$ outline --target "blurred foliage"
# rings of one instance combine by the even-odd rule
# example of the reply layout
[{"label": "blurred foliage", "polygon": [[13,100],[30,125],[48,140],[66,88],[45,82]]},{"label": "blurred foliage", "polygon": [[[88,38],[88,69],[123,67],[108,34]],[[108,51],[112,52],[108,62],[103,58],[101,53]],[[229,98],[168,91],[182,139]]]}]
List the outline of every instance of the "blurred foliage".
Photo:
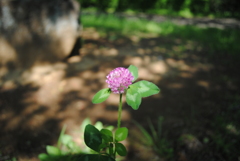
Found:
[{"label": "blurred foliage", "polygon": [[215,118],[210,126],[214,130],[211,136],[210,137],[209,147],[211,147],[211,152],[220,154],[222,159],[227,160],[239,160],[240,139],[240,97],[238,94],[234,102],[229,108],[225,108],[221,110]]},{"label": "blurred foliage", "polygon": [[98,10],[98,11],[111,13],[114,12],[123,12],[127,11],[136,12],[142,12],[154,14],[160,14],[178,16],[191,17],[195,16],[228,17],[233,17],[240,18],[240,4],[238,0],[150,0],[152,1],[144,0],[134,0],[130,1],[126,0],[106,0],[102,1],[96,0],[76,0],[80,2],[83,8],[94,8]]},{"label": "blurred foliage", "polygon": [[[71,135],[65,134],[66,129],[65,125],[62,129],[60,134],[58,140],[57,146],[53,146],[47,145],[46,148],[46,153],[42,153],[38,155],[39,160],[44,161],[71,161],[88,160],[87,158],[90,154],[93,158],[96,153],[97,152],[95,152],[86,146],[78,145],[74,139]],[[86,126],[86,125],[91,124],[90,118],[86,118],[82,123],[79,129],[79,137],[82,141],[83,139],[83,132]],[[112,131],[114,127],[113,126],[109,126],[105,127],[102,123],[103,122],[98,121],[93,125],[98,129],[100,129],[105,128]],[[13,161],[15,160],[11,160],[9,161]],[[103,158],[104,160],[104,155]]]},{"label": "blurred foliage", "polygon": [[[82,20],[84,27],[94,27],[106,34],[110,32],[117,32],[122,34],[128,36],[132,34],[135,35],[139,35],[142,33],[151,33],[156,34],[162,37],[175,38],[181,39],[181,41],[186,42],[194,42],[192,48],[197,48],[201,47],[208,51],[204,52],[210,56],[217,56],[217,57],[221,56],[225,56],[234,55],[234,60],[240,59],[239,50],[240,52],[240,47],[238,44],[240,41],[240,31],[236,29],[225,29],[225,30],[213,28],[199,28],[195,26],[179,26],[175,24],[170,22],[166,22],[158,23],[150,21],[144,19],[134,18],[129,18],[129,19],[116,16],[112,14],[100,14],[96,15],[82,15]],[[182,46],[180,50],[185,50],[186,46]],[[225,61],[232,61],[231,57]]]},{"label": "blurred foliage", "polygon": [[161,157],[170,160],[174,157],[173,156],[174,151],[171,141],[167,139],[167,137],[163,135],[162,127],[162,123],[164,119],[161,115],[159,118],[158,116],[157,126],[155,127],[150,119],[148,119],[148,125],[150,128],[150,132],[149,132],[141,125],[138,122],[134,121],[135,125],[139,128],[144,137],[142,141],[147,143],[148,145],[153,147],[154,151]]}]

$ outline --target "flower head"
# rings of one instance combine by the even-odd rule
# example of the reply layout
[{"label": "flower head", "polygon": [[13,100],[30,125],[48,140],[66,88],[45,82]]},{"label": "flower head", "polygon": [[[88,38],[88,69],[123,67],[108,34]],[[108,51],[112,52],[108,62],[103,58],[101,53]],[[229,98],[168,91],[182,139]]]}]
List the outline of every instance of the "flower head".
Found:
[{"label": "flower head", "polygon": [[124,93],[125,89],[127,89],[130,84],[131,86],[133,79],[134,81],[134,77],[128,69],[121,67],[117,67],[119,68],[116,68],[109,73],[106,78],[107,78],[106,83],[108,83],[108,87],[110,88],[113,93],[120,94]]}]

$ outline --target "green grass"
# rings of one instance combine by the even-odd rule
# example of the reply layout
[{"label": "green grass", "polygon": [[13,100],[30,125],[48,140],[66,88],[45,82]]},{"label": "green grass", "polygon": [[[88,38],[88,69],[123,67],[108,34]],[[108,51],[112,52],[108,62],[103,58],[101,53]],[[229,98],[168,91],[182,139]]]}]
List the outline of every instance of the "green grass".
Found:
[{"label": "green grass", "polygon": [[174,150],[172,146],[172,142],[164,135],[163,134],[162,127],[162,123],[164,119],[162,116],[159,116],[158,119],[157,126],[154,126],[151,120],[149,118],[148,121],[148,125],[150,128],[150,132],[149,132],[141,125],[138,122],[134,121],[133,121],[134,123],[139,129],[144,136],[144,138],[142,138],[142,142],[145,142],[147,145],[152,147],[156,154],[160,155],[159,156],[172,161],[173,157]]},{"label": "green grass", "polygon": [[222,30],[224,29],[208,28],[199,28],[195,26],[179,26],[173,23],[169,22],[155,23],[157,22],[149,21],[144,19],[136,18],[127,19],[118,17],[112,14],[106,15],[103,14],[99,15],[95,15],[82,15],[82,20],[84,27],[93,27],[99,29],[97,30],[105,33],[110,32],[117,32],[124,35],[140,35],[141,33],[154,34],[158,35],[160,37],[167,37],[176,38],[180,39],[184,41],[193,41],[204,47],[210,55],[214,53],[222,54],[226,54],[239,55],[240,47],[239,43],[240,41],[240,31],[236,29],[228,29]]},{"label": "green grass", "polygon": [[123,33],[121,34],[137,33],[141,32],[150,33],[156,33],[167,34],[172,32],[175,26],[174,24],[168,22],[164,23],[156,23],[154,22],[136,18],[132,19],[121,18],[116,16],[112,14],[107,15],[103,14],[99,15],[95,15],[91,14],[93,15],[82,15],[82,21],[84,26],[87,27],[95,27],[102,30],[106,31],[115,31]]}]

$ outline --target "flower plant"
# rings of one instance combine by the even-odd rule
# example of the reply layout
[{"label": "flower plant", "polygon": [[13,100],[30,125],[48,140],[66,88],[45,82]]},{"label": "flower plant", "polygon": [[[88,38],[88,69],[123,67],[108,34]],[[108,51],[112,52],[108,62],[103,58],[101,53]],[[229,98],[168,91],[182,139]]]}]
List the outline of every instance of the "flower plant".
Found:
[{"label": "flower plant", "polygon": [[96,154],[87,154],[83,155],[81,159],[88,161],[115,161],[117,154],[121,156],[126,156],[127,152],[126,147],[120,142],[127,138],[128,134],[128,129],[125,127],[121,127],[122,98],[123,94],[126,94],[126,100],[127,104],[133,108],[134,110],[138,109],[141,103],[142,98],[150,96],[159,93],[160,89],[156,85],[151,82],[144,80],[139,81],[135,82],[138,77],[138,67],[131,65],[127,68],[120,67],[113,69],[107,76],[106,83],[108,84],[108,88],[102,89],[95,94],[92,101],[95,104],[104,102],[110,95],[112,93],[119,94],[118,122],[116,131],[114,133],[107,129],[103,129],[99,130],[94,126],[89,124],[85,127],[84,136],[84,140],[86,145],[90,148],[96,152]]}]

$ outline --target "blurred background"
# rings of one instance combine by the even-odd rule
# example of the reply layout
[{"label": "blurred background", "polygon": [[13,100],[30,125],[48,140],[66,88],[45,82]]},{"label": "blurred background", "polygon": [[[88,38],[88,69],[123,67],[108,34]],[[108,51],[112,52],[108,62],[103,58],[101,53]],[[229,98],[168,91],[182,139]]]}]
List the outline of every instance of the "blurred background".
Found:
[{"label": "blurred background", "polygon": [[231,1],[225,0],[154,0],[150,1],[142,0],[137,1],[137,0],[130,1],[124,0],[109,0],[102,2],[95,0],[78,0],[83,8],[87,10],[92,10],[108,13],[124,12],[131,13],[138,13],[140,12],[150,14],[157,14],[171,16],[195,17],[213,17],[211,18],[219,17],[223,18],[224,17],[230,17],[239,18],[240,14],[239,12],[240,6],[239,2],[236,0],[229,0]]},{"label": "blurred background", "polygon": [[[128,140],[124,143],[128,149],[128,154],[122,161],[213,161],[233,161],[240,160],[240,71],[240,20],[240,3],[236,0],[134,0],[130,1],[124,0],[77,0],[81,5],[80,14],[80,37],[77,41],[81,47],[75,49],[77,53],[56,58],[48,57],[39,63],[15,68],[8,62],[0,64],[0,161],[4,160],[35,161],[39,153],[46,152],[46,145],[56,145],[62,127],[66,124],[66,133],[70,135],[76,143],[82,146],[82,132],[80,128],[84,119],[89,118],[93,124],[99,121],[105,125],[111,125],[116,126],[117,120],[118,95],[112,94],[104,103],[93,105],[91,101],[94,94],[101,89],[107,87],[105,80],[108,73],[116,67],[127,67],[132,64],[138,67],[139,73],[139,80],[146,80],[155,83],[161,90],[159,94],[143,99],[140,107],[136,112],[124,102],[122,119],[123,125],[130,129]],[[58,53],[62,51],[61,45],[53,44],[57,47],[50,50],[44,48],[39,52],[35,53],[34,49],[25,51],[26,55],[18,60],[18,55],[24,53],[17,47],[12,45],[17,56],[15,61],[21,64],[29,64],[27,54]],[[46,5],[42,9],[46,8],[50,16],[54,14],[60,20],[64,19],[62,15],[71,15],[72,7],[69,7],[69,12],[58,10],[52,9],[59,6],[56,0],[48,9],[48,2],[43,0]],[[8,54],[2,48],[15,43],[2,33],[0,59],[5,60]],[[45,18],[52,20],[53,28],[66,27],[70,23],[55,23],[56,19]],[[47,45],[51,44],[53,35],[47,33],[47,37],[43,37]],[[2,15],[8,11],[3,9],[4,3],[0,3]],[[58,30],[62,33],[68,34],[69,30]],[[26,25],[31,24],[31,20],[24,23]],[[0,27],[4,28],[4,23],[0,23]],[[63,44],[69,42],[64,38]],[[0,22],[4,22],[3,15]],[[28,33],[35,33],[33,29]],[[32,42],[39,39],[32,38]],[[72,48],[74,43],[70,43]]]}]

